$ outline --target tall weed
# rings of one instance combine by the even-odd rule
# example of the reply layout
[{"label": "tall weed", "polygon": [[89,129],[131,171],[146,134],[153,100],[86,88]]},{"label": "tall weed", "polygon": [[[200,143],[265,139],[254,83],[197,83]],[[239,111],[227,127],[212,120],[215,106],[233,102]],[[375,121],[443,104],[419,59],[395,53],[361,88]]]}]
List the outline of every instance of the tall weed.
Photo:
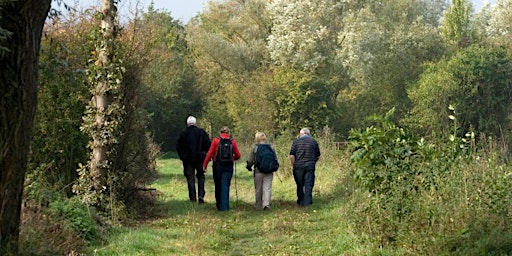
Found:
[{"label": "tall weed", "polygon": [[92,211],[92,207],[90,207],[81,202],[80,198],[76,196],[69,199],[60,200],[50,203],[49,208],[50,212],[54,218],[61,218],[66,220],[70,228],[79,233],[85,240],[89,242],[93,242],[97,240],[99,233],[98,226],[93,217],[95,213]]},{"label": "tall weed", "polygon": [[[361,233],[367,235],[384,247],[397,247],[404,248],[412,254],[434,255],[456,253],[489,254],[500,253],[510,248],[511,243],[501,238],[511,236],[505,227],[510,227],[511,193],[508,188],[512,186],[511,168],[501,160],[495,152],[476,145],[473,134],[469,133],[463,139],[452,135],[447,142],[428,143],[409,134],[402,128],[398,127],[384,119],[379,119],[376,125],[366,129],[351,132],[351,161],[353,165],[352,176],[355,182],[356,188],[352,201],[351,215],[355,225],[361,228]],[[486,232],[491,226],[494,232],[490,233]],[[481,240],[483,234],[487,234],[486,239]],[[490,243],[481,242],[485,240]]]}]

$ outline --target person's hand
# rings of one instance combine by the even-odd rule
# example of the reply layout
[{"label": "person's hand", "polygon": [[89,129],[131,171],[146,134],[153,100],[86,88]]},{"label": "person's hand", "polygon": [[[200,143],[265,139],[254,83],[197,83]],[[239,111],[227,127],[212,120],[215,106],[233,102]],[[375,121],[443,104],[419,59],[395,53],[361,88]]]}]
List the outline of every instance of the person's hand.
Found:
[{"label": "person's hand", "polygon": [[207,167],[203,167],[203,172],[206,173]]}]

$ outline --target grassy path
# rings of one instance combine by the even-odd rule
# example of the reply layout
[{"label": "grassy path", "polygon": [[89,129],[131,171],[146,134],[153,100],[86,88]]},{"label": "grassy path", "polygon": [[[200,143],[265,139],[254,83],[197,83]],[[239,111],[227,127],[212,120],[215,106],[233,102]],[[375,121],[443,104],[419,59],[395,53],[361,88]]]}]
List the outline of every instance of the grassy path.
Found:
[{"label": "grassy path", "polygon": [[115,230],[108,239],[110,244],[91,249],[91,255],[367,255],[360,242],[352,234],[348,226],[343,220],[344,199],[338,195],[343,194],[338,181],[339,171],[319,168],[314,191],[314,205],[307,208],[299,208],[295,206],[295,184],[289,170],[280,169],[274,177],[271,211],[257,211],[253,209],[254,195],[252,173],[247,171],[240,161],[236,166],[236,181],[233,177],[231,191],[231,210],[227,212],[217,212],[215,205],[211,167],[207,170],[205,204],[199,205],[188,201],[186,182],[182,174],[181,162],[174,158],[163,158],[158,161],[161,177],[152,186],[160,192],[157,218],[138,223],[132,227],[125,227]]}]

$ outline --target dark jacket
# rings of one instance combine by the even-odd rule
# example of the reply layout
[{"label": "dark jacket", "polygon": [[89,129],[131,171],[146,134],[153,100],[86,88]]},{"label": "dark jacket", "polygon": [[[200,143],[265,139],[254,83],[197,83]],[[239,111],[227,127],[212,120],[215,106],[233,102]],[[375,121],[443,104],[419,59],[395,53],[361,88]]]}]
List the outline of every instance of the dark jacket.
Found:
[{"label": "dark jacket", "polygon": [[191,162],[195,163],[200,162],[202,163],[207,152],[210,146],[211,142],[208,135],[204,129],[199,128],[195,125],[187,126],[187,129],[181,133],[178,139],[177,144],[177,151],[180,159],[184,162]]},{"label": "dark jacket", "polygon": [[290,155],[293,155],[295,158],[294,167],[300,167],[310,169],[315,169],[316,162],[317,162],[320,156],[320,151],[319,147],[317,143],[313,138],[308,135],[304,135],[299,138],[293,141],[290,152]]}]

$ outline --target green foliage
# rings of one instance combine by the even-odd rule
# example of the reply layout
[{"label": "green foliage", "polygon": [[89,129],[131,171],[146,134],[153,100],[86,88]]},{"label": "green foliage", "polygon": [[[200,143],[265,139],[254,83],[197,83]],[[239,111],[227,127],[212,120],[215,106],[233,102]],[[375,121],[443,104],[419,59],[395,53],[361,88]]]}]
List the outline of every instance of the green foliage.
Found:
[{"label": "green foliage", "polygon": [[317,70],[330,65],[337,65],[341,68],[340,62],[337,58],[335,49],[337,41],[338,31],[343,30],[341,20],[345,14],[341,2],[330,0],[298,0],[294,1],[284,0],[275,0],[266,5],[272,21],[271,33],[268,37],[267,47],[272,60],[278,66],[310,72]]},{"label": "green foliage", "polygon": [[[157,176],[156,169],[156,156],[160,151],[160,147],[153,142],[148,131],[148,125],[150,121],[149,115],[143,107],[144,99],[139,96],[144,89],[139,85],[138,75],[139,69],[137,64],[127,65],[128,74],[123,85],[123,104],[126,114],[120,125],[121,129],[120,133],[123,134],[115,148],[115,158],[113,158],[113,171],[111,175],[112,183],[113,184],[111,194],[115,194],[116,198],[120,201],[119,206],[120,210],[118,214],[117,218],[121,218],[126,214],[135,216],[146,211],[146,207],[154,202],[153,196],[147,196],[145,190],[148,185],[155,180]],[[127,209],[127,214],[121,211],[125,206]],[[136,63],[134,60],[129,63]]]},{"label": "green foliage", "polygon": [[351,128],[369,127],[368,117],[374,114],[383,115],[391,108],[396,108],[395,115],[392,119],[396,121],[404,115],[410,109],[411,103],[406,93],[406,88],[412,83],[416,81],[423,71],[425,61],[435,61],[445,54],[446,46],[437,28],[440,17],[445,6],[444,1],[416,1],[393,0],[384,2],[376,1],[368,1],[363,4],[349,7],[344,20],[345,28],[339,32],[340,44],[337,50],[348,78],[347,84],[339,96],[337,108],[340,113],[340,118],[335,127],[341,127],[336,131],[346,137]]},{"label": "green foliage", "polygon": [[431,183],[433,173],[422,170],[418,170],[416,165],[418,157],[419,145],[418,141],[403,129],[382,118],[378,118],[379,126],[372,126],[363,131],[352,130],[350,136],[352,151],[351,161],[354,165],[354,179],[360,188],[370,193],[370,199],[369,212],[378,211],[376,229],[382,243],[387,243],[396,239],[402,225],[408,221],[413,210],[413,202],[421,191],[435,185]]},{"label": "green foliage", "polygon": [[71,197],[73,198],[54,201],[50,203],[49,208],[50,212],[56,217],[58,217],[66,219],[69,225],[69,227],[78,232],[83,238],[89,242],[95,242],[98,238],[99,232],[97,224],[94,220],[94,213],[91,208],[90,208],[79,199],[79,197]]},{"label": "green foliage", "polygon": [[511,225],[510,221],[497,220],[491,217],[486,220],[482,220],[469,224],[469,228],[463,231],[460,238],[451,240],[448,245],[451,247],[450,255],[462,256],[467,255],[509,255],[512,250],[512,233],[509,227]]},{"label": "green foliage", "polygon": [[[117,201],[116,195],[108,195],[109,191],[117,179],[107,178],[107,174],[117,177],[117,173],[113,173],[112,164],[116,154],[114,146],[119,143],[121,135],[121,124],[125,115],[124,108],[122,104],[123,93],[122,88],[123,74],[125,70],[119,42],[114,34],[109,34],[96,24],[90,32],[89,38],[92,55],[86,72],[91,99],[87,105],[80,130],[90,138],[88,146],[90,150],[88,164],[80,164],[78,172],[79,178],[73,187],[73,192],[82,196],[85,201],[103,211],[115,211],[109,201]],[[105,101],[105,106],[96,104],[101,100]],[[102,18],[100,14],[96,13],[95,18]],[[118,25],[113,25],[115,30]],[[104,155],[106,159],[100,159]]]},{"label": "green foliage", "polygon": [[148,128],[154,141],[161,146],[162,150],[167,151],[174,150],[179,133],[175,132],[185,127],[186,117],[190,114],[198,117],[202,113],[204,102],[203,96],[197,85],[191,50],[186,39],[187,35],[184,26],[177,20],[173,19],[170,13],[154,10],[150,8],[147,12],[143,13],[141,18],[130,23],[126,33],[123,37],[123,41],[132,48],[128,51],[130,62],[134,63],[133,70],[137,66],[137,79],[142,87],[139,91],[143,106],[150,116]]},{"label": "green foliage", "polygon": [[[147,133],[148,114],[142,107],[145,103],[144,98],[139,96],[142,92],[139,81],[142,72],[137,68],[139,61],[138,56],[131,56],[127,54],[127,45],[113,35],[104,32],[97,26],[90,33],[94,56],[87,71],[88,80],[93,97],[86,111],[81,130],[92,138],[89,147],[91,151],[89,164],[85,165],[79,165],[79,178],[73,187],[75,193],[81,196],[83,201],[96,207],[100,215],[107,217],[111,223],[116,223],[126,217],[128,213],[137,213],[138,207],[151,203],[151,198],[138,196],[140,191],[155,177],[155,166],[154,162],[158,149],[152,142]],[[108,105],[104,108],[96,105],[97,99],[106,99]],[[105,159],[99,158],[104,153]]]},{"label": "green foliage", "polygon": [[481,33],[485,35],[483,38],[485,42],[487,42],[492,45],[504,48],[510,54],[512,51],[512,43],[510,35],[511,29],[510,25],[512,21],[512,15],[510,2],[507,0],[497,0],[492,6],[485,9],[485,13],[482,14],[483,25],[481,25],[483,31]]},{"label": "green foliage", "polygon": [[79,232],[73,230],[69,224],[69,220],[51,213],[47,208],[39,208],[35,206],[30,206],[30,202],[24,201],[25,206],[23,211],[20,235],[20,250],[18,255],[65,255],[76,254],[85,250],[88,244],[94,244],[85,240]]},{"label": "green foliage", "polygon": [[[378,127],[372,126],[367,128],[363,131],[353,130],[350,135],[351,143],[354,150],[350,160],[354,163],[355,171],[355,178],[362,188],[373,194],[388,194],[390,189],[402,187],[401,181],[405,181],[414,180],[415,171],[413,165],[417,152],[417,141],[412,137],[406,133],[404,129],[396,126],[390,122],[385,120],[379,120],[382,122]],[[392,184],[397,181],[399,184]]]},{"label": "green foliage", "polygon": [[448,11],[445,13],[443,26],[441,27],[441,31],[445,39],[450,45],[456,49],[464,48],[468,46],[472,43],[473,39],[471,27],[470,22],[470,14],[472,13],[472,9],[471,2],[467,0],[451,0],[452,3]]},{"label": "green foliage", "polygon": [[56,200],[62,197],[61,192],[57,192],[62,188],[48,181],[53,176],[48,175],[51,164],[45,165],[39,165],[37,169],[33,170],[27,174],[24,187],[25,193],[26,194],[25,199],[35,202],[38,205],[47,205],[51,202]]},{"label": "green foliage", "polygon": [[207,5],[204,12],[200,15],[201,20],[194,22],[187,27],[189,45],[194,55],[194,61],[199,90],[206,100],[204,108],[203,120],[207,123],[205,127],[209,127],[213,137],[222,126],[229,125],[236,133],[236,137],[244,141],[251,140],[253,135],[257,131],[265,131],[268,135],[278,133],[275,124],[275,119],[273,115],[276,92],[275,85],[272,79],[272,72],[268,51],[266,47],[266,40],[270,32],[271,22],[265,7],[268,2],[261,0],[253,1],[225,1],[220,3],[214,2]]},{"label": "green foliage", "polygon": [[313,130],[319,130],[328,124],[329,118],[332,114],[330,109],[331,103],[329,100],[334,92],[329,89],[330,85],[318,77],[310,73],[287,69],[279,69],[275,76],[276,83],[279,84],[279,89],[275,104],[276,113],[279,129],[283,134],[290,135],[295,134],[297,130],[303,127],[308,127]]},{"label": "green foliage", "polygon": [[[0,42],[4,41],[12,35],[12,32],[9,31],[1,27],[0,28]],[[5,53],[11,51],[8,48],[2,45],[0,45],[0,58],[4,58],[3,57]]]},{"label": "green foliage", "polygon": [[[447,52],[438,25],[446,1],[417,1],[401,0],[379,1],[233,1],[209,3],[199,18],[184,26],[168,13],[150,9],[122,30],[121,41],[112,41],[114,62],[106,68],[91,67],[88,76],[90,84],[98,83],[97,78],[108,77],[107,91],[117,102],[109,109],[108,130],[98,136],[112,147],[104,194],[82,194],[82,200],[101,203],[113,222],[126,217],[126,209],[169,217],[145,221],[140,229],[122,228],[110,238],[110,244],[96,249],[94,254],[251,254],[299,254],[305,251],[321,255],[437,255],[450,254],[473,255],[506,253],[510,251],[510,240],[511,170],[500,158],[507,155],[506,144],[492,149],[496,137],[510,131],[510,62],[505,50],[472,46],[443,61],[436,60]],[[101,30],[83,33],[86,29],[70,30],[83,24],[78,22],[55,30],[59,36],[43,41],[40,99],[26,193],[38,205],[51,205],[54,219],[59,219],[91,241],[97,238],[99,230],[90,220],[91,214],[78,201],[62,199],[60,191],[68,189],[78,162],[86,162],[85,137],[78,129],[86,100],[90,100],[81,66],[102,44],[91,46],[84,38],[101,39]],[[152,209],[153,195],[144,190],[155,178],[157,146],[150,142],[152,138],[166,151],[173,149],[178,131],[184,128],[187,113],[198,116],[201,124],[214,137],[222,124],[230,126],[241,145],[253,139],[254,131],[265,131],[276,147],[282,166],[274,177],[273,208],[270,216],[252,211],[253,192],[252,175],[238,165],[236,208],[232,213],[217,215],[208,200],[213,201],[212,187],[208,187],[206,207],[188,204],[180,162],[173,158],[161,159],[164,176],[153,185],[159,190],[163,203]],[[294,186],[288,154],[292,139],[302,126],[310,127],[321,145],[322,156],[318,166],[315,206],[304,210],[294,208]],[[444,32],[458,43],[467,44],[471,35],[467,8],[447,14]],[[496,32],[507,30],[507,7],[502,5],[489,24],[500,24],[490,31],[495,44],[506,45],[508,34],[497,36]],[[345,151],[335,150],[333,142],[339,133],[372,124],[366,129],[354,129],[350,132],[352,171]],[[94,128],[94,109],[89,108],[84,127],[91,132]],[[90,179],[87,165],[79,167],[82,180]],[[378,116],[394,106],[396,110],[385,117]],[[79,183],[85,192],[91,188],[91,183]],[[475,138],[473,131],[493,136]],[[395,121],[400,119],[408,129],[398,126]],[[400,118],[413,106],[407,119]],[[406,90],[423,73],[419,82]],[[436,140],[419,139],[417,135]],[[59,228],[51,225],[48,232]]]},{"label": "green foliage", "polygon": [[77,177],[76,170],[78,163],[86,160],[87,156],[86,147],[88,138],[79,130],[87,96],[87,89],[84,84],[85,75],[81,68],[86,59],[86,51],[84,45],[85,37],[75,31],[87,26],[83,22],[71,27],[70,34],[78,34],[77,38],[72,38],[66,33],[61,33],[55,28],[49,29],[47,36],[43,38],[40,60],[40,84],[38,94],[38,103],[34,128],[34,138],[31,144],[30,158],[28,168],[29,173],[35,170],[44,170],[45,179],[52,186],[64,189],[67,194],[71,195],[71,185]]},{"label": "green foliage", "polygon": [[370,194],[368,210],[368,214],[376,213],[377,222],[377,235],[383,244],[396,240],[403,230],[408,228],[416,213],[416,202],[423,194],[437,191],[441,185],[440,182],[447,177],[449,170],[466,158],[464,157],[469,141],[465,139],[457,139],[453,135],[452,140],[444,146],[452,145],[443,150],[432,144],[428,144],[422,139],[417,139],[403,128],[397,126],[388,120],[393,111],[389,111],[386,117],[373,117],[378,125],[369,127],[362,131],[352,130],[350,136],[352,152],[351,161],[355,167],[353,175],[357,185],[362,189]]},{"label": "green foliage", "polygon": [[[370,127],[363,131],[351,131],[352,162],[354,167],[352,174],[359,189],[354,194],[354,209],[350,210],[355,217],[355,224],[373,239],[385,246],[409,247],[414,243],[414,254],[454,254],[458,255],[479,254],[493,255],[508,250],[511,244],[500,237],[510,237],[510,233],[499,227],[509,225],[510,203],[512,193],[506,188],[512,185],[509,166],[503,164],[493,141],[488,141],[477,150],[474,136],[471,132],[462,137],[458,136],[460,128],[454,107],[450,107],[452,127],[448,141],[435,144],[426,144],[423,139],[416,139],[405,131],[381,117],[377,117],[378,125]],[[496,230],[491,234],[485,230]]]},{"label": "green foliage", "polygon": [[482,133],[490,136],[501,137],[502,131],[510,129],[510,121],[508,113],[511,107],[509,99],[512,95],[512,89],[509,85],[512,78],[512,68],[510,59],[503,50],[485,48],[477,46],[471,46],[460,52],[448,60],[444,60],[429,66],[416,85],[410,89],[409,95],[414,105],[411,110],[409,119],[404,121],[419,134],[427,134],[427,132],[438,135],[450,133],[451,125],[447,117],[449,104],[454,105],[457,109],[457,117],[460,123],[460,136],[473,129],[477,133]]}]

